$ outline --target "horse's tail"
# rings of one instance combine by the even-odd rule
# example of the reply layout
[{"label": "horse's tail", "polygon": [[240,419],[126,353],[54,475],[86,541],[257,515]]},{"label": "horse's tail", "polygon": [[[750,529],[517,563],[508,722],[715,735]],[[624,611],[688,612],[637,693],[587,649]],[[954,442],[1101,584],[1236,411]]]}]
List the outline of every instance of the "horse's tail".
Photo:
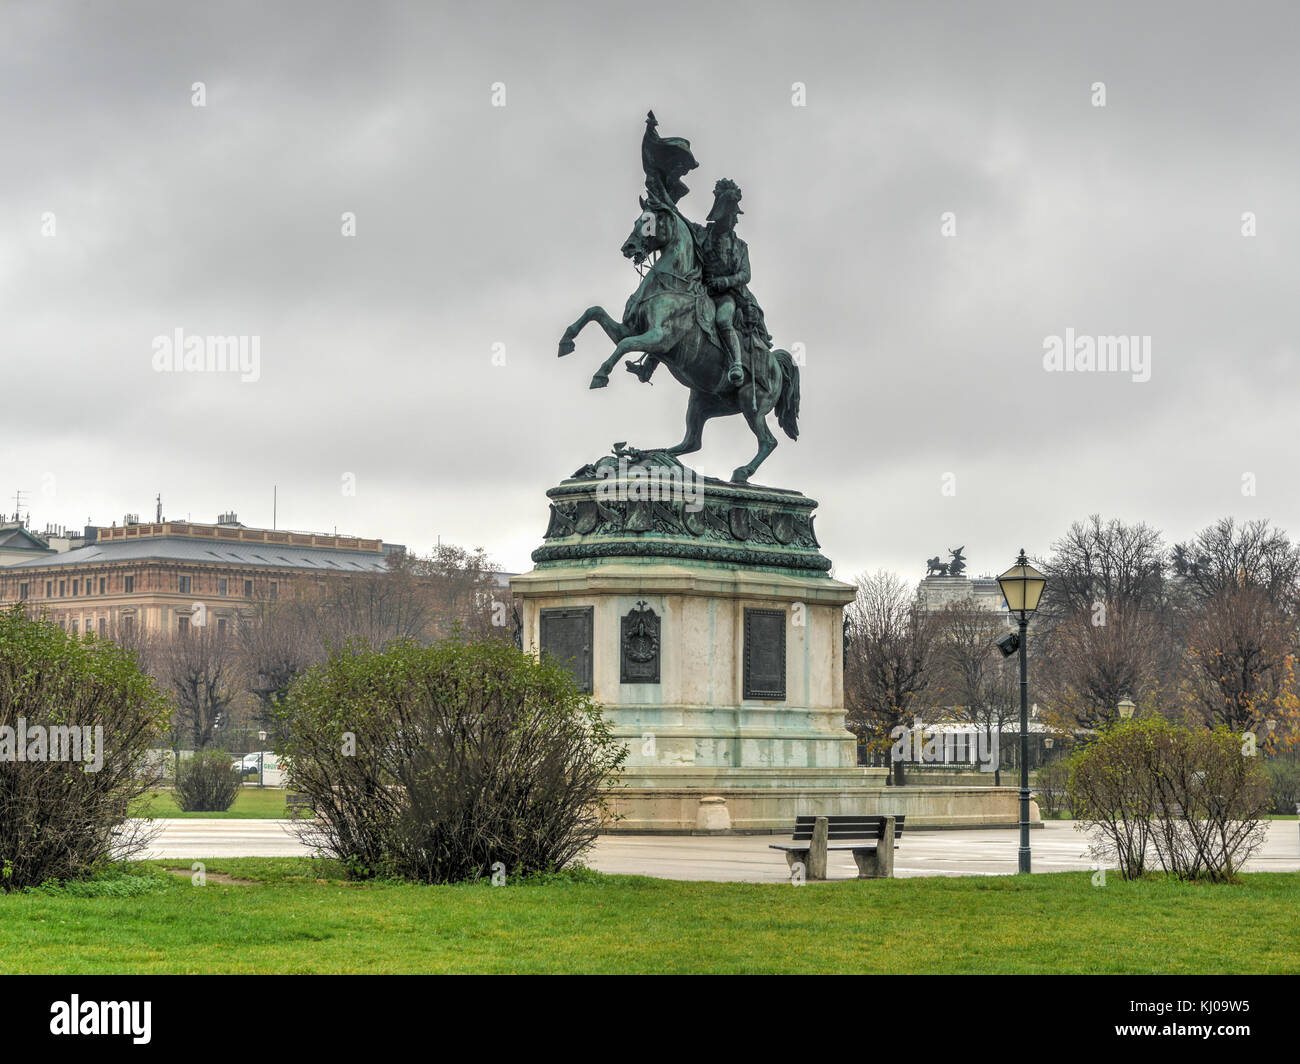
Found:
[{"label": "horse's tail", "polygon": [[775,410],[779,425],[791,440],[798,440],[798,417],[800,401],[800,378],[799,369],[788,352],[782,349],[778,349],[773,352],[782,373],[782,388]]}]

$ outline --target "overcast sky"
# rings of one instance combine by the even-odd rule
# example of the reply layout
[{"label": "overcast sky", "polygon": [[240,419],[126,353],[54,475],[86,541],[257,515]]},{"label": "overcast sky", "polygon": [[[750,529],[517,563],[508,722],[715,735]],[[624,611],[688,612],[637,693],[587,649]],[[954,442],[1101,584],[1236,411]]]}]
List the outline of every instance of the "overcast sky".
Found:
[{"label": "overcast sky", "polygon": [[[545,490],[622,439],[647,448],[680,440],[687,392],[662,371],[648,387],[619,370],[603,392],[586,386],[611,344],[594,325],[566,359],[555,358],[560,332],[591,303],[619,312],[638,278],[618,251],[638,213],[643,116],[653,107],[663,135],[688,137],[699,162],[681,209],[702,222],[719,176],[740,183],[756,293],[778,346],[804,345],[802,439],[785,439],[754,481],[803,491],[821,502],[816,530],[840,577],[884,567],[919,578],[927,557],[964,544],[973,574],[1000,572],[1023,544],[1033,555],[1090,512],[1153,523],[1180,540],[1222,515],[1267,516],[1300,535],[1296,406],[1300,21],[1293,4],[974,3],[288,3],[0,4],[0,396],[0,507],[23,488],[34,525],[109,523],[132,511],[205,521],[230,508],[248,525],[270,526],[276,484],[279,527],[371,535],[426,551],[437,539],[485,549],[508,570],[525,570],[547,524]],[[154,338],[177,331],[260,337],[260,378],[154,371]],[[1151,376],[1044,370],[1044,343],[1072,328],[1077,336],[1149,336]],[[710,423],[695,467],[722,476],[753,456],[753,437],[736,417]],[[355,213],[356,236],[341,235],[343,212]]]}]

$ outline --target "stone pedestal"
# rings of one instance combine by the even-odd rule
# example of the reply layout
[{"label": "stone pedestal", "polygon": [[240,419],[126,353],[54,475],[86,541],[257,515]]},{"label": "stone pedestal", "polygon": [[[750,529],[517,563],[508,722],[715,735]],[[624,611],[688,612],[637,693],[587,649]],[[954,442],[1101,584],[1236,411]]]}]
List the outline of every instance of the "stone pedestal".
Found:
[{"label": "stone pedestal", "polygon": [[550,491],[551,519],[544,544],[533,556],[537,568],[510,581],[520,604],[523,646],[564,660],[609,716],[615,733],[627,743],[630,752],[621,784],[609,797],[620,818],[609,831],[697,831],[701,797],[724,797],[732,831],[788,830],[796,815],[861,812],[867,796],[877,803],[885,770],[857,767],[855,737],[844,728],[842,608],[855,597],[854,587],[831,579],[811,527],[815,501],[795,492],[704,479],[662,455],[601,460]]}]

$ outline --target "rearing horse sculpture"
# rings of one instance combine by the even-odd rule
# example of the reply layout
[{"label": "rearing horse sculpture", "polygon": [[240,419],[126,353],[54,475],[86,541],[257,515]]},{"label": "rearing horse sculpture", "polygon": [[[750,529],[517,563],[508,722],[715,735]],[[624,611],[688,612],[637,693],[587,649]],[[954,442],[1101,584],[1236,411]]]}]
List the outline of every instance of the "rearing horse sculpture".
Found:
[{"label": "rearing horse sculpture", "polygon": [[713,326],[714,306],[704,287],[695,238],[686,220],[671,206],[641,198],[642,211],[621,251],[639,267],[654,253],[659,254],[626,304],[621,321],[616,321],[600,306],[590,307],[564,331],[558,350],[559,357],[574,352],[576,335],[590,322],[596,321],[617,346],[592,377],[590,388],[607,387],[611,370],[620,359],[636,351],[656,358],[691,392],[686,413],[686,434],[678,445],[659,449],[677,457],[700,450],[704,425],[711,418],[742,414],[758,440],[758,451],[750,462],[733,470],[733,482],[746,482],[778,444],[765,419],[774,410],[779,424],[790,440],[798,438],[799,370],[787,350],[770,350],[751,341],[742,346],[743,382],[737,386],[727,379],[728,362]]}]

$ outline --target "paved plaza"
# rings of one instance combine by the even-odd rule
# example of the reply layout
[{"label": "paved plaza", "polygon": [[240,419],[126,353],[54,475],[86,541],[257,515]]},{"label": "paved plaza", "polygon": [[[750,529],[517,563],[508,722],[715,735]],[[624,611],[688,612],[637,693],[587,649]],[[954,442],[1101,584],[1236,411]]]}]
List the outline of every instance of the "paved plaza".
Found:
[{"label": "paved plaza", "polygon": [[[667,879],[730,882],[785,882],[789,874],[783,853],[768,848],[770,843],[788,840],[783,836],[612,836],[601,836],[586,863],[604,873],[644,875]],[[906,832],[896,856],[895,873],[897,877],[1015,874],[1017,866],[1018,831],[1013,828]],[[294,836],[290,820],[174,819],[164,821],[148,856],[160,859],[192,859],[233,857],[298,856],[310,853]],[[1054,821],[1030,833],[1035,873],[1090,869],[1085,840],[1071,822]],[[1246,866],[1248,871],[1300,871],[1300,828],[1295,821],[1272,821],[1265,845]],[[858,873],[848,852],[829,854],[829,878],[851,879]]]}]

